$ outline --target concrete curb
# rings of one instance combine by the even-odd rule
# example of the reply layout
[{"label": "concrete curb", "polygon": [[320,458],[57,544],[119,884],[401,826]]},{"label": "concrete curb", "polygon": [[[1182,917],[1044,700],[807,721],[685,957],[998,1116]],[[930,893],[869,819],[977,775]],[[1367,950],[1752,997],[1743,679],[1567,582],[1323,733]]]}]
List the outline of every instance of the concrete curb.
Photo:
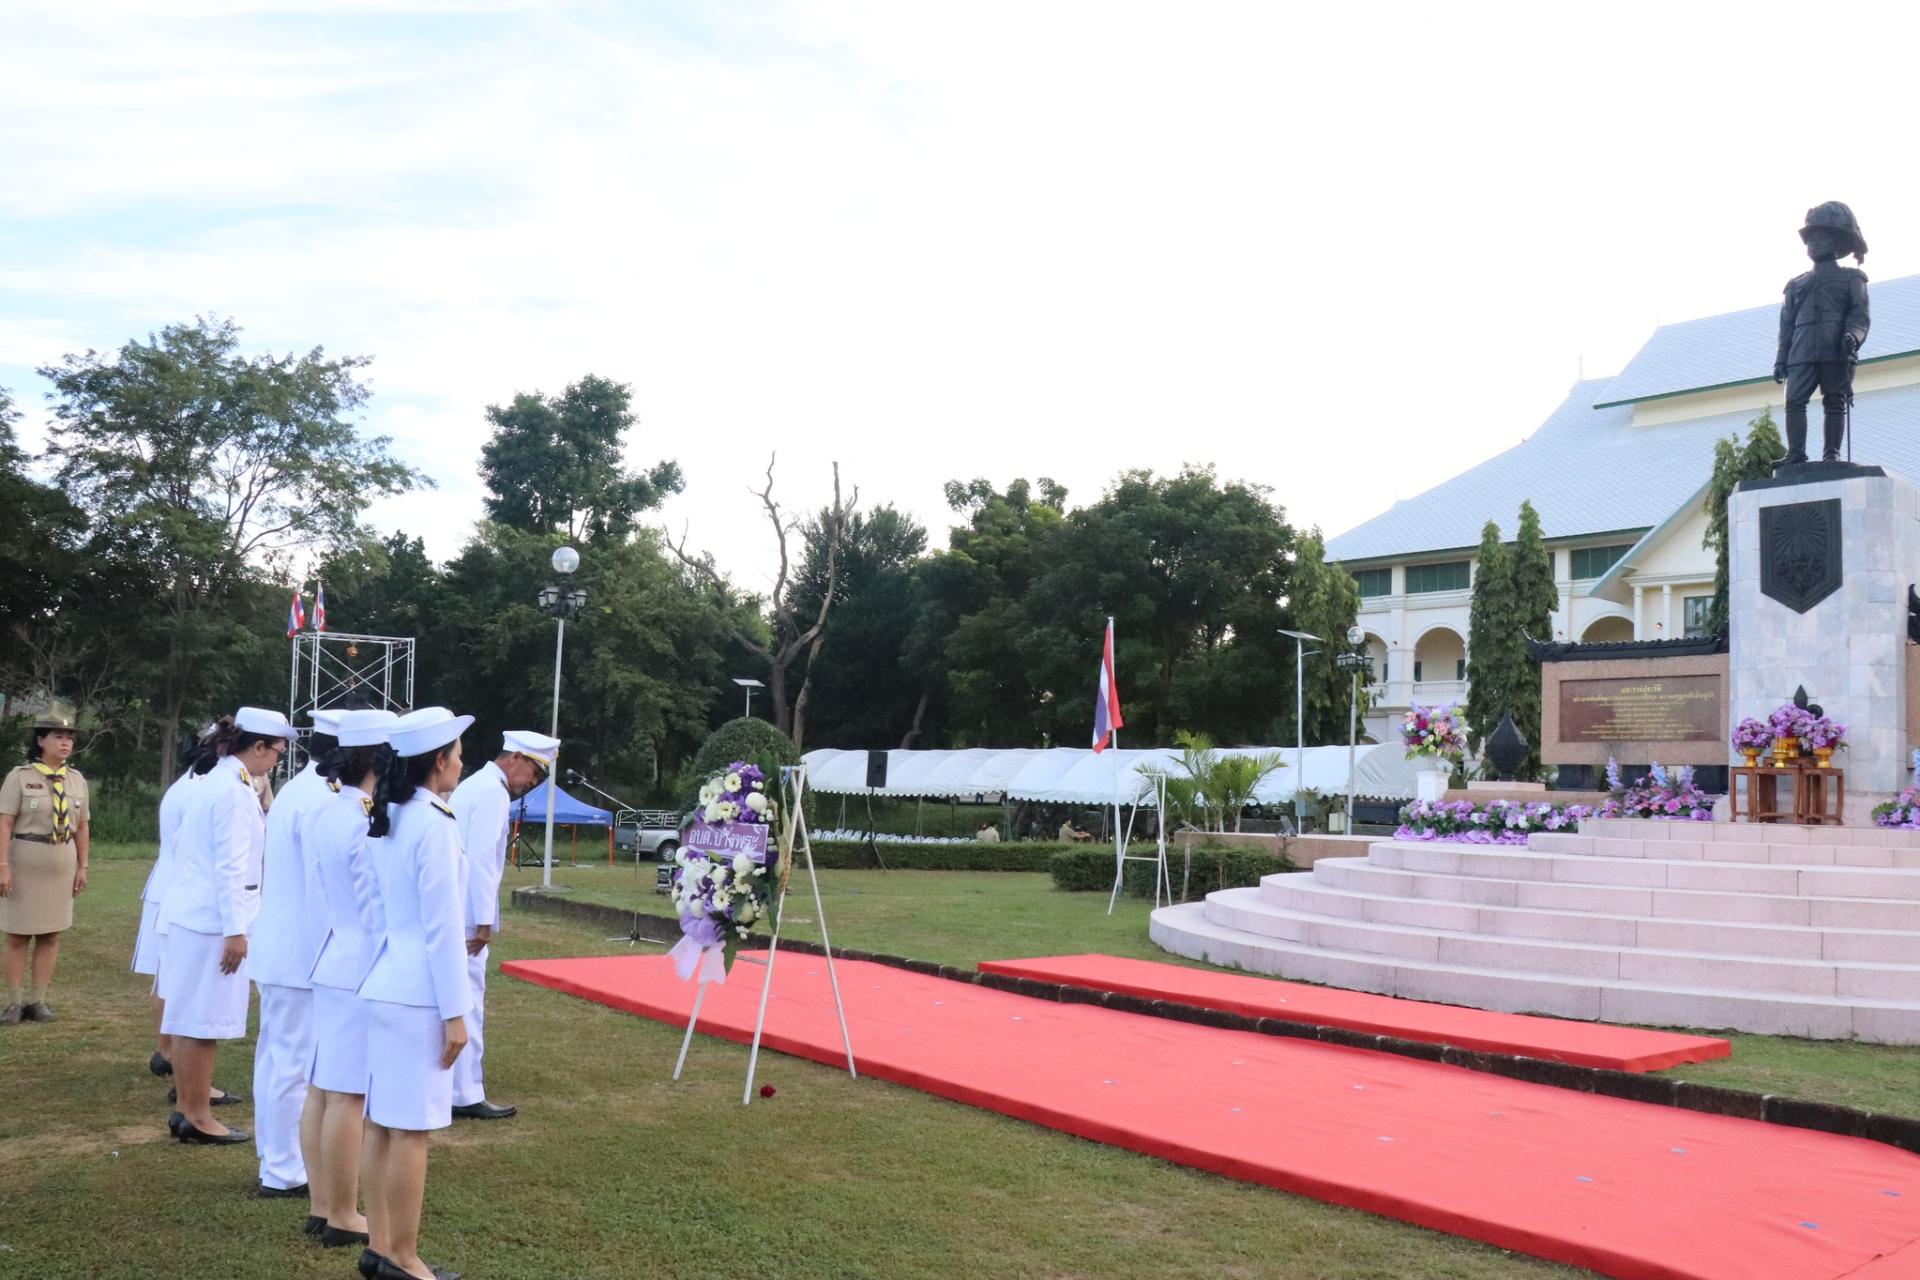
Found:
[{"label": "concrete curb", "polygon": [[[1057,1002],[1095,1004],[1119,1011],[1225,1029],[1304,1039],[1445,1064],[1554,1087],[1873,1140],[1920,1154],[1920,1119],[1821,1102],[1507,1054],[1484,1052],[1309,1023],[1263,1018],[1125,994],[988,973],[933,962],[842,947],[834,955]],[[519,888],[511,894],[514,908],[550,914],[624,934],[636,930],[643,939],[671,944],[680,937],[677,920],[540,893],[537,889]],[[782,948],[813,955],[825,953],[820,944],[785,938]]]}]

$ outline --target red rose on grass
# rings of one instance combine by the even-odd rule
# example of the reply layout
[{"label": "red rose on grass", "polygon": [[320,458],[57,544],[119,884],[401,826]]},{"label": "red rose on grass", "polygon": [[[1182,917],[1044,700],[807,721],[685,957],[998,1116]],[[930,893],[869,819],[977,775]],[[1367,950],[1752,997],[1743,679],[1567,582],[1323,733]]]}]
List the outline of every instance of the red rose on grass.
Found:
[{"label": "red rose on grass", "polygon": [[769,1099],[776,1095],[776,1089],[771,1084],[762,1085],[759,1091],[760,1095],[763,1099]]}]

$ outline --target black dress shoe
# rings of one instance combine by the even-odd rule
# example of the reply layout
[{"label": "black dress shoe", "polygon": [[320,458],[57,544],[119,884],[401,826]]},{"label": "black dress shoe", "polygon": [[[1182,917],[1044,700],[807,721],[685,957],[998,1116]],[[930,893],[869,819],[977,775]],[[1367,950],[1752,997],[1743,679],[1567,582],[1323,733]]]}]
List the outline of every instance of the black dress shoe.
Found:
[{"label": "black dress shoe", "polygon": [[368,1248],[363,1250],[357,1262],[357,1267],[361,1276],[366,1280],[373,1280],[378,1272],[380,1263],[383,1261],[382,1256]]},{"label": "black dress shoe", "polygon": [[318,1234],[319,1243],[325,1248],[336,1248],[357,1245],[365,1246],[369,1241],[369,1234],[364,1231],[353,1231],[337,1228],[327,1223]]},{"label": "black dress shoe", "polygon": [[[220,1106],[235,1105],[245,1102],[244,1097],[228,1091],[218,1090],[210,1098],[208,1103],[212,1106]],[[170,1088],[168,1097],[169,1103],[177,1103],[177,1088]]]},{"label": "black dress shoe", "polygon": [[310,1215],[306,1219],[303,1229],[303,1234],[309,1237],[318,1238],[326,1227],[327,1221],[324,1216]]},{"label": "black dress shoe", "polygon": [[[410,1273],[400,1268],[384,1257],[379,1260],[375,1275],[380,1280],[417,1280]],[[436,1280],[461,1280],[461,1274],[428,1265]]]},{"label": "black dress shoe", "polygon": [[167,1124],[168,1131],[175,1139],[179,1138],[180,1127],[184,1122],[184,1117],[181,1112],[175,1111],[169,1117]]},{"label": "black dress shoe", "polygon": [[255,1194],[258,1199],[309,1198],[309,1187],[306,1182],[290,1188],[274,1188],[258,1182]]},{"label": "black dress shoe", "polygon": [[171,1075],[173,1070],[171,1063],[156,1050],[151,1054],[148,1065],[150,1071],[155,1077],[165,1078]]},{"label": "black dress shoe", "polygon": [[175,1136],[182,1144],[233,1145],[251,1141],[251,1135],[237,1130],[230,1130],[225,1134],[215,1135],[200,1130],[183,1116],[175,1129]]},{"label": "black dress shoe", "polygon": [[37,1001],[25,1005],[22,1011],[23,1020],[50,1023],[58,1021],[57,1016],[50,1006],[43,1001]]},{"label": "black dress shoe", "polygon": [[452,1115],[456,1117],[486,1120],[498,1120],[512,1117],[517,1114],[517,1107],[498,1105],[484,1101],[452,1107]]}]

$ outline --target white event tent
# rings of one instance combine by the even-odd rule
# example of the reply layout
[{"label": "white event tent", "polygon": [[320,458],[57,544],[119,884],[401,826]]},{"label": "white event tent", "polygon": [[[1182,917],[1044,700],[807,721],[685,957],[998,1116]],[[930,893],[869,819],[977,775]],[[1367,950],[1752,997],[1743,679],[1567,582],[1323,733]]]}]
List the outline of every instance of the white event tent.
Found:
[{"label": "white event tent", "polygon": [[[1112,749],[1097,754],[1087,748],[999,749],[978,748],[959,750],[889,750],[886,787],[866,786],[868,751],[820,749],[805,753],[809,790],[823,794],[939,799],[1000,798],[1045,803],[1105,806],[1116,802],[1152,806],[1155,794],[1138,768],[1144,764],[1180,776],[1178,748]],[[1256,789],[1255,799],[1266,806],[1290,803],[1303,774],[1305,787],[1321,795],[1346,794],[1350,749],[1344,745],[1306,748],[1301,769],[1293,747],[1221,748],[1223,755],[1244,755],[1270,751],[1279,754],[1286,766],[1270,774]],[[1398,746],[1360,745],[1354,752],[1360,797],[1408,800],[1414,793],[1413,773]]]}]

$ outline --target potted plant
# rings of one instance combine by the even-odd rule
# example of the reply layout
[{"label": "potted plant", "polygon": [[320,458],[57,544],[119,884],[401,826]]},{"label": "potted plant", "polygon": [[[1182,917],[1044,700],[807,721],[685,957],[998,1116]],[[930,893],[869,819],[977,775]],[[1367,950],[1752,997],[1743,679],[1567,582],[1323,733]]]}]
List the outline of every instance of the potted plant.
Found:
[{"label": "potted plant", "polygon": [[1773,741],[1773,734],[1766,723],[1752,717],[1748,717],[1741,720],[1731,734],[1731,745],[1743,757],[1746,768],[1757,767],[1759,755],[1770,747]]}]

